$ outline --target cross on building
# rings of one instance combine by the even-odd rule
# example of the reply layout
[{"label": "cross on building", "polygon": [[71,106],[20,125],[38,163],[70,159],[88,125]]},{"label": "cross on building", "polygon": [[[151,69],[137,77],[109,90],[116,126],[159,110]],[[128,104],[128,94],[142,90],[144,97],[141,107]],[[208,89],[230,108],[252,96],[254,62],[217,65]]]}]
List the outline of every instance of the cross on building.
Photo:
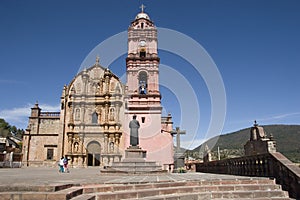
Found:
[{"label": "cross on building", "polygon": [[180,152],[180,135],[182,134],[186,134],[186,131],[184,130],[180,130],[180,128],[178,127],[176,127],[176,130],[171,131],[171,134],[174,135],[176,134],[176,151],[179,152]]},{"label": "cross on building", "polygon": [[100,58],[98,54],[96,57],[96,64],[99,64],[100,60]]},{"label": "cross on building", "polygon": [[147,7],[142,4],[140,7],[141,8],[141,12],[144,13],[144,9]]}]

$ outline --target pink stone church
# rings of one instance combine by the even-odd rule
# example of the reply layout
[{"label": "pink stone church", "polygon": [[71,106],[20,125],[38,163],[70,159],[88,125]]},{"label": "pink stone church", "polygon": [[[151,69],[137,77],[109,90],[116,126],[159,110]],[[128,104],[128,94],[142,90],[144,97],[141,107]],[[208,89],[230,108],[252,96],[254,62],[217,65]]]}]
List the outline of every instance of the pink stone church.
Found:
[{"label": "pink stone church", "polygon": [[135,114],[140,124],[139,133],[139,146],[147,152],[146,161],[155,161],[165,169],[170,169],[174,162],[173,138],[170,132],[174,129],[171,115],[162,118],[161,94],[159,90],[159,66],[160,60],[157,49],[157,29],[149,17],[144,11],[142,5],[142,10],[135,18],[128,29],[128,54],[126,59],[127,81],[124,85],[117,76],[107,67],[101,66],[98,56],[94,65],[78,73],[68,86],[64,86],[60,100],[60,112],[45,112],[36,104],[31,110],[31,114],[23,141],[23,166],[56,166],[57,161],[63,156],[67,156],[70,160],[70,166],[77,167],[97,166],[101,167],[110,166],[114,162],[120,162],[124,157],[125,149],[129,146],[130,136],[129,122]]}]

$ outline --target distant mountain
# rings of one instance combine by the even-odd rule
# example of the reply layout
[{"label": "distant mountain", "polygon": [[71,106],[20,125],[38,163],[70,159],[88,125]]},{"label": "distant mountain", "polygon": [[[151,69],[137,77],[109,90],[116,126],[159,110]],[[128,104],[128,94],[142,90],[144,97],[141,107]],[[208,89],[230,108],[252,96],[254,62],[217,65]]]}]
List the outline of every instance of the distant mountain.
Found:
[{"label": "distant mountain", "polygon": [[[273,138],[276,142],[277,146],[277,151],[283,154],[293,162],[300,162],[300,125],[261,125],[264,129],[268,137],[272,134]],[[244,145],[250,138],[250,127],[239,131],[223,135],[220,136],[215,146],[211,151],[216,155],[217,150],[218,146],[221,152],[226,152],[226,156],[223,155],[223,157],[234,157],[239,156],[243,153]],[[191,153],[199,152],[201,145],[191,151]],[[212,140],[217,138],[213,138],[207,141],[208,143]]]}]

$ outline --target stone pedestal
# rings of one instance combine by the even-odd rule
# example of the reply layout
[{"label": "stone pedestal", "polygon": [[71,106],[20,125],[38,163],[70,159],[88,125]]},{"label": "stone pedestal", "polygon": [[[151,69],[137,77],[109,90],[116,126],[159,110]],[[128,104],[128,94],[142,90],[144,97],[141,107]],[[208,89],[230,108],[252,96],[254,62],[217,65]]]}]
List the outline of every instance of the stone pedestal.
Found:
[{"label": "stone pedestal", "polygon": [[174,155],[174,171],[178,170],[180,168],[184,168],[185,166],[185,158],[184,153],[178,152],[177,151]]},{"label": "stone pedestal", "polygon": [[101,173],[118,173],[137,174],[158,173],[165,173],[168,171],[166,170],[162,170],[162,166],[158,165],[155,161],[146,161],[146,155],[147,151],[140,148],[141,147],[135,146],[129,146],[125,151],[125,158],[120,162],[113,162],[111,167],[107,167],[106,169],[101,170]]},{"label": "stone pedestal", "polygon": [[263,127],[258,126],[257,122],[255,120],[253,127],[251,127],[250,132],[250,139],[244,146],[245,154],[246,156],[262,154],[269,153],[275,153],[276,151],[276,141],[273,140],[273,137],[271,133],[268,139],[266,132],[265,134],[265,132]]},{"label": "stone pedestal", "polygon": [[128,147],[125,151],[125,159],[124,157],[123,162],[144,162],[145,160],[147,151],[142,149],[138,146],[132,146]]},{"label": "stone pedestal", "polygon": [[244,146],[245,154],[246,156],[251,155],[263,154],[268,153],[272,153],[276,152],[276,142],[273,140],[267,138],[265,139],[257,140],[247,141],[247,142]]}]

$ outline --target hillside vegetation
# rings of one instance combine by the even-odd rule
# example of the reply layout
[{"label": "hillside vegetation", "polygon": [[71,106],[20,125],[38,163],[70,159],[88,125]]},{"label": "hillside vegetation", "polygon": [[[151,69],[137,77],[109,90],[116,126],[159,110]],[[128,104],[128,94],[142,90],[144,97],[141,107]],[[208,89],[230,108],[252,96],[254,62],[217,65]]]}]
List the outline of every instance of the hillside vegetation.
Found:
[{"label": "hillside vegetation", "polygon": [[[272,134],[273,138],[276,142],[277,146],[277,151],[283,154],[293,162],[300,162],[300,125],[262,125],[268,137]],[[220,136],[216,144],[212,150],[212,155],[216,157],[217,153],[217,148],[219,147],[221,153],[221,158],[235,157],[243,155],[244,144],[250,139],[250,127],[239,131]],[[201,145],[196,148],[189,153],[194,154],[199,152]]]}]

